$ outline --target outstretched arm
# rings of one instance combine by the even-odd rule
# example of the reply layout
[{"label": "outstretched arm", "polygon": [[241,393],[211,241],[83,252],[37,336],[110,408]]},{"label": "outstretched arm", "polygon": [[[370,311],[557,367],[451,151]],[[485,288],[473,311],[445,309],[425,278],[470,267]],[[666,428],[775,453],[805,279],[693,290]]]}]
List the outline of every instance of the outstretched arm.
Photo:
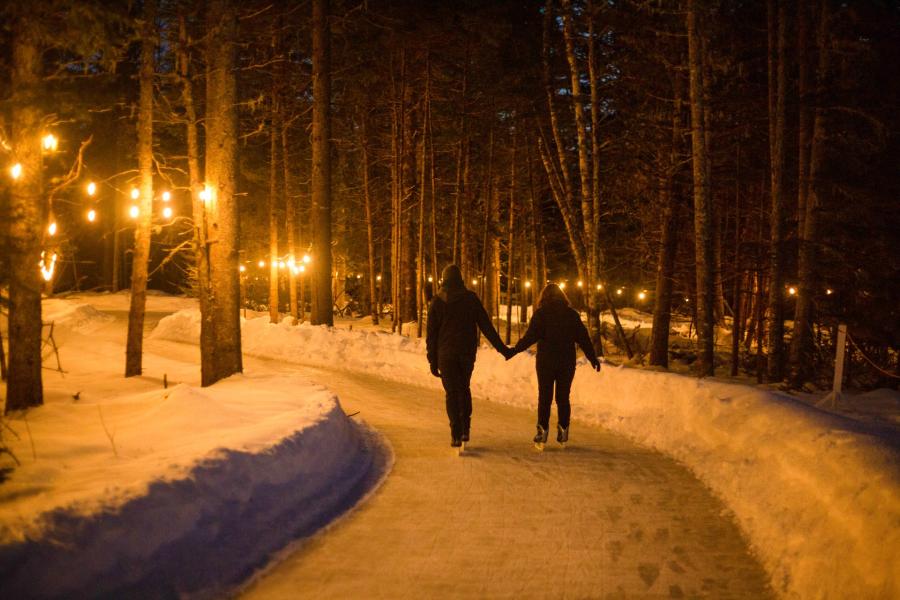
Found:
[{"label": "outstretched arm", "polygon": [[588,331],[578,314],[573,312],[573,318],[576,323],[576,342],[583,352],[594,369],[599,371],[600,365]]},{"label": "outstretched arm", "polygon": [[438,363],[438,336],[440,325],[441,316],[440,315],[441,311],[438,305],[438,300],[434,299],[430,305],[428,310],[426,336],[426,341],[427,357],[433,373],[437,367]]},{"label": "outstretched arm", "polygon": [[539,340],[542,336],[543,332],[543,315],[539,312],[535,312],[530,321],[525,334],[517,343],[514,348],[514,352],[517,353],[522,352]]},{"label": "outstretched arm", "polygon": [[502,341],[498,333],[491,322],[490,318],[480,301],[473,296],[473,300],[476,305],[476,320],[478,327],[495,349],[500,353],[508,357],[510,350]]}]

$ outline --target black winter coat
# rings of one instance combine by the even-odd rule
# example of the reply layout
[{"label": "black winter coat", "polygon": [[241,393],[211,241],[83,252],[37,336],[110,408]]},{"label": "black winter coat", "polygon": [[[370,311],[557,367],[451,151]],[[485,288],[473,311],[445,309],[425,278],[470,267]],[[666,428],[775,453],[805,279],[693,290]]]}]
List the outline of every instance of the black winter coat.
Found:
[{"label": "black winter coat", "polygon": [[507,348],[494,328],[486,311],[475,293],[463,287],[449,289],[442,289],[433,299],[428,311],[426,345],[428,361],[433,366],[438,366],[440,358],[454,356],[474,363],[479,338],[478,329],[484,334],[488,340],[501,353]]},{"label": "black winter coat", "polygon": [[562,302],[553,302],[537,309],[534,313],[525,334],[515,346],[515,353],[522,352],[537,341],[537,366],[561,366],[575,363],[576,354],[575,345],[579,345],[591,364],[597,363],[597,357],[588,332],[578,312]]}]

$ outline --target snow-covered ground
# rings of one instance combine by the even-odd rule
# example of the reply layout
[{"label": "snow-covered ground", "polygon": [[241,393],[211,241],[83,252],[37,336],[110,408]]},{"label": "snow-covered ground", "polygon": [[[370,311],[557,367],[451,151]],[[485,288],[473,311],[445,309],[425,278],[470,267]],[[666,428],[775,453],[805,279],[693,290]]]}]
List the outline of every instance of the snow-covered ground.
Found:
[{"label": "snow-covered ground", "polygon": [[[45,300],[44,319],[52,322],[63,372],[45,370],[45,405],[5,420],[3,439],[20,462],[0,485],[0,597],[19,597],[119,594],[166,596],[192,592],[212,593],[242,580],[288,542],[325,525],[359,499],[384,472],[388,458],[374,434],[349,420],[332,392],[289,369],[252,368],[208,388],[200,388],[196,352],[168,342],[145,342],[144,377],[123,378],[126,295],[116,294]],[[153,295],[148,306],[149,327],[163,314],[195,303],[187,299]],[[57,362],[49,349],[45,365],[55,367]],[[0,466],[14,467],[7,455]]]},{"label": "snow-covered ground", "polygon": [[[730,507],[769,572],[773,588],[784,595],[806,597],[900,597],[900,507],[900,457],[897,440],[857,422],[818,410],[789,396],[757,388],[642,370],[606,367],[599,375],[582,363],[572,391],[577,418],[623,434],[640,443],[659,450],[683,462]],[[291,325],[289,318],[275,326],[262,317],[244,321],[244,351],[251,355],[299,363],[364,372],[390,380],[437,389],[441,384],[428,373],[422,340],[376,332]],[[536,385],[532,356],[524,354],[507,363],[493,350],[481,349],[473,379],[473,392],[479,397],[513,405],[533,407]],[[154,339],[193,341],[199,336],[199,315],[191,309],[163,319],[153,334]]]}]

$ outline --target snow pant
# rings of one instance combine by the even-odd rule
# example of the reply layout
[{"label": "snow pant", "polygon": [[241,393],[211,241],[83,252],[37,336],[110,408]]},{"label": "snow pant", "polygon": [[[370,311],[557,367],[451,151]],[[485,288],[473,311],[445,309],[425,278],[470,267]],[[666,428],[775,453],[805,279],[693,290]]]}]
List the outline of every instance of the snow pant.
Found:
[{"label": "snow pant", "polygon": [[463,432],[469,431],[472,411],[472,399],[470,387],[470,381],[474,366],[474,358],[466,357],[452,356],[439,359],[439,367],[441,375],[441,379],[446,395],[446,409],[453,438],[460,438]]},{"label": "snow pant", "polygon": [[570,391],[575,371],[575,363],[566,364],[538,364],[536,369],[538,381],[538,424],[548,431],[552,403],[554,395],[554,385],[558,414],[558,424],[564,428],[568,428],[571,414],[570,399]]}]

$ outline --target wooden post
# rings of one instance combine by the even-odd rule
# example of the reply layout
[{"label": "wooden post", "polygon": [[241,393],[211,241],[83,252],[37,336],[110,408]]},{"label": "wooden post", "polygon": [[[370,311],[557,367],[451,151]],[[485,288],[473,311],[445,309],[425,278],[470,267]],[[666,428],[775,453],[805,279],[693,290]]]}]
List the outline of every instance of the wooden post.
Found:
[{"label": "wooden post", "polygon": [[828,405],[835,407],[841,396],[844,367],[844,362],[846,346],[847,328],[846,324],[840,324],[838,328],[834,371],[833,390],[818,403],[817,406]]}]

